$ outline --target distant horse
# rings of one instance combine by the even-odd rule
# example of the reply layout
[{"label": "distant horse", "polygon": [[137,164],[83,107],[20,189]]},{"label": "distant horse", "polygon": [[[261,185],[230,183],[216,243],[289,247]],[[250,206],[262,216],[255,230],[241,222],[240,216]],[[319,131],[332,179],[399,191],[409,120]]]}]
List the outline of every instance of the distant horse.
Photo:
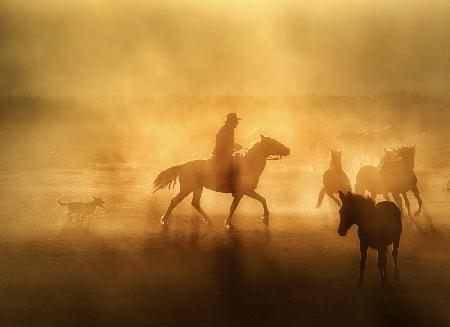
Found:
[{"label": "distant horse", "polygon": [[387,161],[380,167],[380,179],[386,192],[391,193],[399,208],[402,208],[402,201],[400,195],[401,194],[405,202],[409,214],[411,217],[410,204],[406,193],[411,190],[417,200],[419,208],[414,214],[416,216],[420,215],[422,208],[422,200],[419,193],[417,185],[417,178],[414,169],[415,146],[411,146],[409,147],[402,147],[396,150],[400,160],[395,160]]},{"label": "distant horse", "polygon": [[403,140],[403,137],[399,129],[390,125],[379,129],[374,129],[357,132],[344,132],[335,136],[321,137],[314,139],[310,146],[313,169],[314,171],[317,164],[317,159],[322,154],[327,152],[330,147],[335,148],[345,148],[347,153],[350,158],[359,159],[360,163],[366,159],[378,156],[378,149],[382,148],[385,143],[397,143]]},{"label": "distant horse", "polygon": [[319,193],[318,198],[318,202],[316,207],[319,208],[323,201],[325,194],[335,201],[338,206],[341,205],[338,199],[333,195],[341,191],[350,191],[352,190],[349,178],[342,168],[342,164],[341,160],[342,154],[342,150],[336,151],[331,149],[331,159],[329,169],[324,172],[323,179],[323,187]]},{"label": "distant horse", "polygon": [[361,167],[356,176],[355,193],[363,195],[367,192],[369,192],[372,199],[376,200],[375,199],[377,195],[383,195],[386,201],[389,199],[382,185],[379,172],[380,168],[386,161],[398,159],[397,154],[395,150],[390,150],[384,149],[384,154],[380,161],[378,167],[367,165]]},{"label": "distant horse", "polygon": [[345,194],[339,191],[339,196],[342,202],[342,206],[340,210],[340,222],[338,232],[340,236],[345,236],[350,227],[355,223],[358,227],[358,234],[360,241],[360,251],[361,255],[360,262],[360,282],[362,281],[364,273],[368,247],[378,250],[378,266],[382,281],[387,281],[387,247],[393,243],[393,253],[396,274],[398,274],[398,250],[402,228],[401,213],[399,209],[393,202],[385,201],[375,204],[372,199],[350,193]]},{"label": "distant horse", "polygon": [[[154,192],[167,186],[175,185],[177,177],[179,177],[180,189],[179,193],[172,199],[166,213],[161,217],[160,221],[163,225],[167,224],[173,209],[187,196],[191,193],[193,193],[192,205],[201,215],[205,223],[210,223],[210,219],[200,206],[200,200],[202,193],[204,187],[217,192],[228,193],[233,193],[233,200],[227,217],[225,221],[225,226],[231,229],[231,218],[244,194],[257,200],[262,204],[264,210],[263,221],[267,226],[269,219],[269,211],[266,203],[266,199],[255,191],[257,187],[260,177],[266,165],[266,160],[281,158],[290,154],[290,149],[274,139],[261,135],[261,140],[250,148],[246,156],[238,159],[236,179],[233,183],[218,183],[222,186],[218,186],[213,169],[213,164],[211,160],[197,160],[188,162],[184,164],[172,167],[160,173],[153,183],[154,188]],[[235,185],[234,187],[221,185]]]}]

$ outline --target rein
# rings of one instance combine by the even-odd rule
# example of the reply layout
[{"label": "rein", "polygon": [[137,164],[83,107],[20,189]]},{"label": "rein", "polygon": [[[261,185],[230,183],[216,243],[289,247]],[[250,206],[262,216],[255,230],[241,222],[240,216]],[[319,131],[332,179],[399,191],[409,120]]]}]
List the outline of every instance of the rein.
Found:
[{"label": "rein", "polygon": [[[268,160],[280,160],[284,157],[281,155],[270,155],[265,159]],[[242,147],[239,151],[236,151],[236,154],[238,154],[242,151],[243,152],[243,156],[246,156],[248,154],[250,149],[246,147]]]}]

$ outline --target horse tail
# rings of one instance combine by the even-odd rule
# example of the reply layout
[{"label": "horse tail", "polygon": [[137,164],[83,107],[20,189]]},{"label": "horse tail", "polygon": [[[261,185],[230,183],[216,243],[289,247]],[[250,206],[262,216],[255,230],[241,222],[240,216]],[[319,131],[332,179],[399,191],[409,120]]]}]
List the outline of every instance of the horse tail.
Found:
[{"label": "horse tail", "polygon": [[168,186],[170,188],[169,189],[174,187],[182,166],[180,165],[176,165],[178,166],[173,166],[161,172],[156,178],[153,183],[153,192],[155,192]]},{"label": "horse tail", "polygon": [[318,201],[316,207],[317,208],[319,208],[321,205],[323,201],[326,191],[325,192],[325,187],[323,187],[319,193],[318,196]]}]

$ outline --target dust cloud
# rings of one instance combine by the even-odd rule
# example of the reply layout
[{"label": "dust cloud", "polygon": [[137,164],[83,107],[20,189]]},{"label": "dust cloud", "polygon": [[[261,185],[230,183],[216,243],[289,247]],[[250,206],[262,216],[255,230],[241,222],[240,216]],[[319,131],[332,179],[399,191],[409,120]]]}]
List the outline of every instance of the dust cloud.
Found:
[{"label": "dust cloud", "polygon": [[[234,323],[329,325],[395,324],[426,325],[449,324],[448,295],[450,220],[450,162],[448,138],[450,64],[449,60],[450,4],[445,1],[347,1],[344,5],[333,1],[140,1],[5,1],[0,4],[0,187],[3,202],[0,214],[0,293],[4,295],[0,313],[5,324],[141,325],[145,323],[176,325],[187,316],[196,316],[201,324],[227,325]],[[385,149],[416,144],[415,171],[424,204],[423,215],[405,220],[400,249],[400,280],[387,287],[380,286],[373,256],[369,253],[366,289],[357,290],[358,240],[354,227],[344,240],[337,235],[338,207],[327,198],[320,209],[315,208],[324,170],[328,168],[330,148],[343,149],[342,165],[354,188],[356,172],[363,165],[378,165]],[[163,170],[192,160],[210,158],[217,133],[230,111],[242,118],[235,132],[236,142],[249,149],[264,134],[290,147],[290,156],[268,162],[257,189],[266,198],[271,215],[269,229],[261,222],[262,208],[255,200],[244,197],[235,215],[236,233],[225,233],[223,224],[232,196],[204,190],[202,204],[215,226],[203,226],[188,198],[174,210],[169,230],[161,228],[159,219],[178,190],[152,191],[153,179]],[[103,198],[106,206],[95,209],[84,225],[69,219],[66,207],[61,207],[55,200],[88,202],[94,196]]]}]

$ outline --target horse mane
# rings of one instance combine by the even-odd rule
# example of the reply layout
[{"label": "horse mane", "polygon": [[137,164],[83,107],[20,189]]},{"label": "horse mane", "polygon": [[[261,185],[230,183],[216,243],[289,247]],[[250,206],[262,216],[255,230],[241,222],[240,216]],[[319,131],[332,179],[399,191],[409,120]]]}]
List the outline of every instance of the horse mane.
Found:
[{"label": "horse mane", "polygon": [[257,148],[261,143],[261,141],[254,141],[256,142],[252,142],[249,147],[247,152],[244,156],[244,158],[249,156],[249,154],[250,154],[257,149]]},{"label": "horse mane", "polygon": [[344,196],[350,202],[352,206],[357,207],[364,208],[371,207],[375,207],[375,203],[373,199],[357,194],[352,193],[348,193]]}]

